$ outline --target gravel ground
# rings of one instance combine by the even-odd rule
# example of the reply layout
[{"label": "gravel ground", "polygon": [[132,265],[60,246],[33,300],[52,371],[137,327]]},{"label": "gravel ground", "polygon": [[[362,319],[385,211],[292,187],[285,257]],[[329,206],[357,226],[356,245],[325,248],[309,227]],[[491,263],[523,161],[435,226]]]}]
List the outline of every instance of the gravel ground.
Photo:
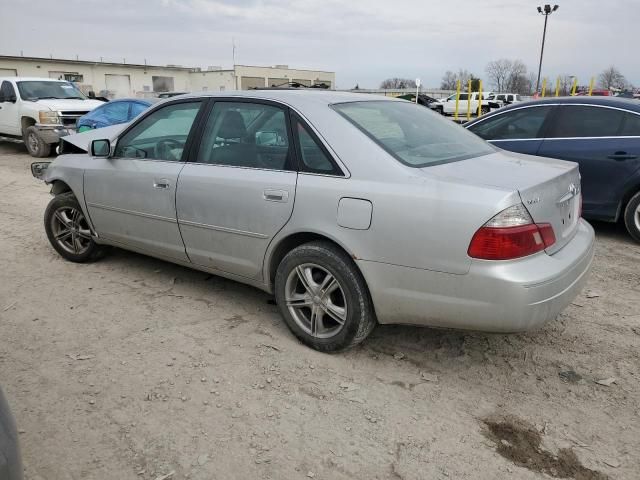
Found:
[{"label": "gravel ground", "polygon": [[30,158],[20,144],[0,143],[0,380],[19,424],[26,479],[362,479],[513,478],[638,479],[640,472],[640,245],[634,244],[619,226],[598,224],[596,261],[587,288],[566,311],[540,331],[519,335],[492,335],[399,326],[378,327],[364,344],[344,354],[324,355],[300,345],[287,330],[269,296],[250,287],[117,249],[98,263],[79,265],[64,261],[49,246],[41,221],[49,196],[47,187],[30,176]]}]

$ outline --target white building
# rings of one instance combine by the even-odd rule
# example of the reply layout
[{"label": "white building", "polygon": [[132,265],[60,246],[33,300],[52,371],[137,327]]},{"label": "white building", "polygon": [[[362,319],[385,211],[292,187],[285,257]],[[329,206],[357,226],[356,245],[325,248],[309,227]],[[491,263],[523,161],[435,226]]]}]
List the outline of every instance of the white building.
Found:
[{"label": "white building", "polygon": [[212,66],[205,69],[173,65],[162,66],[141,64],[118,63],[17,56],[0,56],[0,76],[43,77],[63,79],[77,83],[84,92],[93,91],[97,94],[114,98],[136,96],[152,96],[158,93],[172,91],[220,91],[285,85],[292,81],[309,86],[324,83],[330,88],[335,88],[335,73],[324,71],[292,69],[285,65],[277,65],[272,67],[237,65],[230,69]]}]

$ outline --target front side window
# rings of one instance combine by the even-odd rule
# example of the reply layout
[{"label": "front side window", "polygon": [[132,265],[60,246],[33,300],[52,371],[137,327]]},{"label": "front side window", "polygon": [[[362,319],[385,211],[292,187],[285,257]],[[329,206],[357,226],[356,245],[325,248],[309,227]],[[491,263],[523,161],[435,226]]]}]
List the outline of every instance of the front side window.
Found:
[{"label": "front side window", "polygon": [[197,158],[197,162],[221,165],[279,170],[291,169],[290,150],[290,143],[285,111],[281,108],[270,105],[244,102],[216,102],[207,120]]},{"label": "front side window", "polygon": [[[467,101],[468,99],[468,93],[461,93],[459,97],[459,101]],[[455,100],[455,97],[454,98]]]},{"label": "front side window", "polygon": [[539,138],[542,127],[552,108],[551,106],[540,106],[515,110],[490,117],[469,127],[469,130],[482,138],[486,140],[529,139]]},{"label": "front side window", "polygon": [[85,99],[85,96],[76,86],[69,82],[55,81],[17,81],[18,90],[22,99],[27,100],[52,99]]},{"label": "front side window", "polygon": [[0,102],[5,102],[9,101],[10,98],[15,95],[15,91],[12,85],[9,81],[3,81],[0,87]]},{"label": "front side window", "polygon": [[392,101],[359,101],[355,102],[335,104],[331,107],[335,110],[395,158],[406,165],[417,168],[465,159],[495,152],[494,148],[481,139],[452,122],[421,106],[406,102]]},{"label": "front side window", "polygon": [[160,108],[143,119],[118,140],[114,153],[114,157],[125,158],[136,158],[172,161],[180,161],[183,155],[188,136],[200,107],[201,101],[173,104]]},{"label": "front side window", "polygon": [[548,137],[553,138],[590,137],[601,137],[614,136],[618,135],[624,118],[624,112],[610,108],[576,105],[566,105],[560,107],[554,126]]}]

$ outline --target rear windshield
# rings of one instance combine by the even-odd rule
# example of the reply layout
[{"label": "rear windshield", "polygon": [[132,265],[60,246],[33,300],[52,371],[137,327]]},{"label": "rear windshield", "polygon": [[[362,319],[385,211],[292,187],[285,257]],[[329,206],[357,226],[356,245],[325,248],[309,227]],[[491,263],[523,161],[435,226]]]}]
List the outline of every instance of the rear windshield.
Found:
[{"label": "rear windshield", "polygon": [[381,147],[405,165],[418,168],[455,161],[491,153],[496,150],[483,140],[451,121],[425,107],[408,102],[392,101],[363,101],[337,104],[331,105],[335,110],[361,130]]}]

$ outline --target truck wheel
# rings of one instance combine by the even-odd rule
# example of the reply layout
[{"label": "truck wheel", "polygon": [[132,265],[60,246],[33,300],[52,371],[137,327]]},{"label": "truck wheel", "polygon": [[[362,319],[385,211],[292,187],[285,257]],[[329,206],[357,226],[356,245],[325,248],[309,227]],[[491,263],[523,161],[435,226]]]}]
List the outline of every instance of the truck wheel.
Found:
[{"label": "truck wheel", "polygon": [[37,158],[41,158],[48,157],[51,152],[51,146],[42,140],[35,126],[31,126],[26,129],[23,138],[24,142],[30,155]]},{"label": "truck wheel", "polygon": [[433,109],[435,110],[434,111],[442,115],[444,115],[444,112],[443,107],[437,107]]},{"label": "truck wheel", "polygon": [[640,192],[637,192],[630,200],[625,208],[624,221],[626,227],[630,235],[638,242],[640,242]]},{"label": "truck wheel", "polygon": [[363,341],[373,329],[377,323],[371,299],[364,279],[351,258],[338,248],[328,242],[316,241],[299,246],[287,254],[278,267],[275,280],[275,295],[278,306],[285,321],[296,337],[308,346],[321,352],[335,352],[347,349]]},{"label": "truck wheel", "polygon": [[105,247],[99,245],[93,240],[91,230],[82,210],[73,193],[69,192],[54,197],[47,206],[44,217],[45,231],[52,246],[62,257],[70,261],[80,263],[90,262],[99,259],[105,251]]}]

